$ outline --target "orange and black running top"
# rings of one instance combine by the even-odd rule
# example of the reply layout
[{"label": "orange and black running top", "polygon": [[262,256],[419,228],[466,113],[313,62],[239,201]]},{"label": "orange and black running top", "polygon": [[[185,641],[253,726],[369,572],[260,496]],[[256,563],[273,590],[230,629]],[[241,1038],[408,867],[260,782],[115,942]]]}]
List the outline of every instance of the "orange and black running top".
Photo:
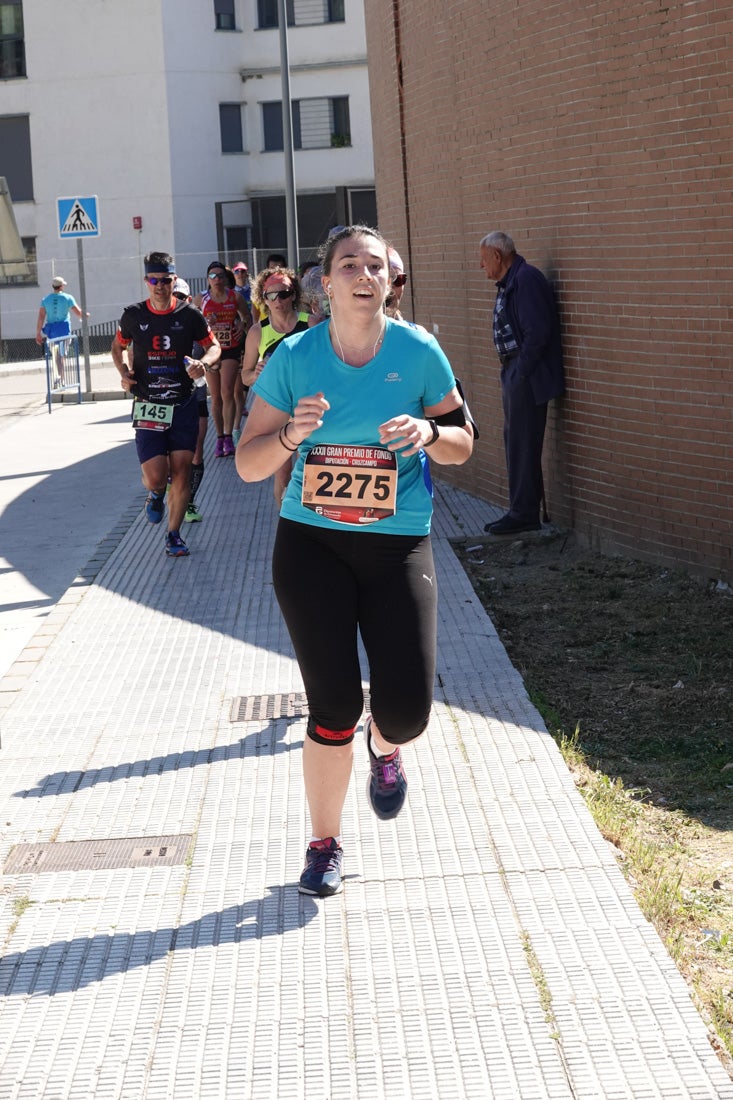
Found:
[{"label": "orange and black running top", "polygon": [[211,329],[199,310],[184,302],[177,301],[172,309],[162,312],[154,310],[148,300],[128,306],[123,312],[116,335],[117,342],[125,349],[132,345],[132,368],[136,381],[131,393],[146,400],[169,404],[179,404],[192,394],[193,383],[187,372],[183,361],[185,356],[191,356],[195,341],[205,348],[212,344]]}]

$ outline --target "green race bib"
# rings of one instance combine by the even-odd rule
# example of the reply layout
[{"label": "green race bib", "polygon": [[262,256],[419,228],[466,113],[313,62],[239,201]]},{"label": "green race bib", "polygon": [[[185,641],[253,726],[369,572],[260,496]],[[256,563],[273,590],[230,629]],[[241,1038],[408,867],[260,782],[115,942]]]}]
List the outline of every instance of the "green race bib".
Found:
[{"label": "green race bib", "polygon": [[165,431],[171,426],[174,409],[173,405],[156,403],[136,398],[133,407],[133,428],[157,431]]}]

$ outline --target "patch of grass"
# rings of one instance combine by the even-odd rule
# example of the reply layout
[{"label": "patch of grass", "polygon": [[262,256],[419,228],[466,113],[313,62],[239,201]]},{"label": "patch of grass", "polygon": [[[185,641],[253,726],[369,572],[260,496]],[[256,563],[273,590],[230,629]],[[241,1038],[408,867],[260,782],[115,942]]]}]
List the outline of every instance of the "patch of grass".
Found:
[{"label": "patch of grass", "polygon": [[19,923],[22,916],[31,905],[36,904],[26,894],[13,899],[12,908],[14,918],[7,930],[5,941],[6,946],[9,943],[16,931]]},{"label": "patch of grass", "polygon": [[528,932],[522,930],[520,937],[529,969],[538,992],[540,1004],[544,1015],[545,1021],[550,1028],[550,1034],[553,1039],[559,1040],[560,1034],[554,1011],[551,992]]},{"label": "patch of grass", "polygon": [[19,919],[32,904],[34,904],[28,896],[26,895],[14,899],[12,907],[14,916]]},{"label": "patch of grass", "polygon": [[716,1047],[730,1070],[733,1063],[733,654],[733,600],[730,591],[654,565],[589,552],[567,535],[555,538],[481,539],[476,557],[456,547],[476,591],[549,731],[555,731],[563,756],[603,835],[611,842],[643,912],[655,926],[692,990],[703,1015],[720,1036]]}]

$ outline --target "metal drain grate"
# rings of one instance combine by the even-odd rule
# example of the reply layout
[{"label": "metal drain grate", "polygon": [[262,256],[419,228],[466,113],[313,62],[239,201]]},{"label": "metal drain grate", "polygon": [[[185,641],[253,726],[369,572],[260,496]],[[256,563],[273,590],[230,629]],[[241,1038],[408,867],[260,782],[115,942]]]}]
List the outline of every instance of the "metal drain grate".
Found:
[{"label": "metal drain grate", "polygon": [[[276,694],[234,697],[230,708],[230,721],[233,723],[305,716],[308,712],[307,696],[302,691]],[[364,698],[366,711],[370,709],[369,691],[365,691]]]},{"label": "metal drain grate", "polygon": [[256,695],[233,698],[230,713],[230,721],[233,723],[302,716],[308,714],[307,701],[305,693],[290,692],[270,695]]},{"label": "metal drain grate", "polygon": [[71,842],[23,843],[12,847],[4,867],[4,873],[15,874],[126,868],[171,866],[184,863],[192,840],[192,834],[180,834],[170,836],[123,838]]}]

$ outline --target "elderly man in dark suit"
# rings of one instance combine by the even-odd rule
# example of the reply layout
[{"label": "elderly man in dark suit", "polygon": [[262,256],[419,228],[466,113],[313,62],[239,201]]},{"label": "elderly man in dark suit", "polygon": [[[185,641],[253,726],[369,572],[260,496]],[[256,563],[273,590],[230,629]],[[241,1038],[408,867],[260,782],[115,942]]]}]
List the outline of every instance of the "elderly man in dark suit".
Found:
[{"label": "elderly man in dark suit", "polygon": [[509,511],[495,523],[488,524],[485,529],[494,535],[508,535],[540,529],[540,508],[544,493],[541,462],[548,402],[562,395],[565,388],[559,317],[552,289],[544,275],[517,253],[512,238],[506,233],[495,231],[486,235],[480,243],[481,266],[497,288],[493,319],[493,339],[501,364],[501,379],[504,416],[504,440],[509,489]]}]

